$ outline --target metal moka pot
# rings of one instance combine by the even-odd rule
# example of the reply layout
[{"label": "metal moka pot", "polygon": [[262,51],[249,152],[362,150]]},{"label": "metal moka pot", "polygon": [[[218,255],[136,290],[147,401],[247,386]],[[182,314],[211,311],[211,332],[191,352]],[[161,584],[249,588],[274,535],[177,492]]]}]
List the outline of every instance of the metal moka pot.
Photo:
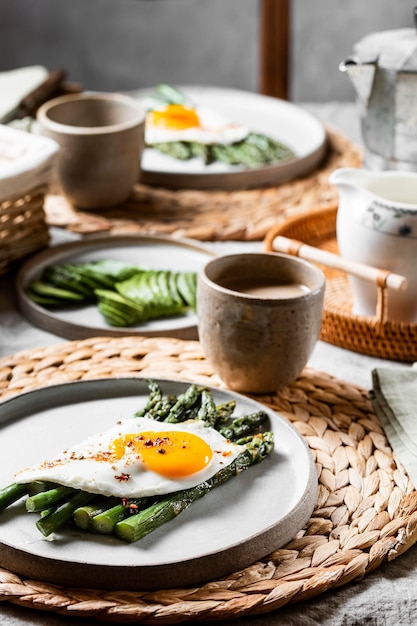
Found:
[{"label": "metal moka pot", "polygon": [[[355,90],[361,118],[362,137],[365,145],[365,165],[371,169],[397,169],[417,171],[417,33],[415,29],[400,29],[370,34],[354,45],[353,54],[340,64],[339,69],[347,74],[351,81]],[[417,27],[417,6],[414,10],[414,21]]]}]

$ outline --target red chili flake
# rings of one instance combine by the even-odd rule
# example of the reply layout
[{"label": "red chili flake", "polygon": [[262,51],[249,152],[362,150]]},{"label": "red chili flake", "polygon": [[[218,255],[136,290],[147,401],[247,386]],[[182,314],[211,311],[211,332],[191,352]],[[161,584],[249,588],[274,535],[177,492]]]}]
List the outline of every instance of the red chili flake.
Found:
[{"label": "red chili flake", "polygon": [[127,507],[128,505],[128,499],[126,498],[122,498],[122,505],[123,507]]},{"label": "red chili flake", "polygon": [[151,441],[151,443],[149,445],[157,446],[168,445],[170,444],[170,440],[169,437],[158,437]]},{"label": "red chili flake", "polygon": [[128,482],[131,477],[131,475],[129,474],[123,473],[119,475],[117,475],[115,476],[116,480],[117,480],[120,482]]},{"label": "red chili flake", "polygon": [[96,462],[108,462],[112,460],[113,456],[113,454],[109,451],[102,450],[104,451],[100,451],[95,454],[84,458],[90,458],[94,460]]}]

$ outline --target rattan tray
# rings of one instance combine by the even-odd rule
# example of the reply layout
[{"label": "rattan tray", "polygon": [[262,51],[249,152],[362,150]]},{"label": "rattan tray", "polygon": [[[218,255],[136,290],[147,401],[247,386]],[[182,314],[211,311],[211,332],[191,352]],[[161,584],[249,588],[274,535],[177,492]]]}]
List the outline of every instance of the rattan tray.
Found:
[{"label": "rattan tray", "polygon": [[362,150],[337,131],[327,128],[328,152],[322,164],[311,175],[274,187],[231,191],[209,190],[173,190],[137,184],[130,198],[124,205],[115,208],[93,212],[77,211],[63,196],[50,194],[47,198],[45,208],[48,224],[86,235],[94,233],[119,234],[137,233],[146,234],[168,234],[175,237],[187,237],[205,241],[225,241],[229,240],[250,241],[261,241],[269,229],[290,216],[298,214],[315,206],[325,206],[336,199],[337,189],[328,182],[329,174],[336,168],[344,166],[359,167],[362,161]]},{"label": "rattan tray", "polygon": [[[117,592],[60,587],[33,580],[24,580],[10,571],[0,569],[0,598],[35,609],[105,621],[162,624],[216,620],[225,621],[244,615],[253,615],[277,610],[290,603],[298,603],[361,578],[386,561],[392,560],[410,548],[417,539],[417,492],[389,445],[365,390],[307,368],[296,381],[277,395],[261,396],[257,398],[286,417],[305,438],[315,458],[319,481],[319,495],[314,512],[306,525],[291,542],[262,561],[226,577],[198,587],[156,591]],[[0,360],[0,400],[35,388],[73,380],[129,376],[166,377],[216,386],[219,382],[203,356],[199,343],[175,339],[126,337],[122,338],[95,338],[29,350]]]},{"label": "rattan tray", "polygon": [[[326,289],[323,319],[320,337],[323,341],[364,354],[371,356],[405,362],[413,362],[417,360],[417,325],[404,322],[385,320],[387,294],[380,293],[379,304],[373,318],[352,314],[352,292],[347,274],[339,270],[322,267],[326,277]],[[302,242],[321,249],[338,254],[336,238],[336,225],[337,203],[290,219],[272,228],[264,239],[264,248],[268,251],[273,250],[273,239],[279,235]]]}]

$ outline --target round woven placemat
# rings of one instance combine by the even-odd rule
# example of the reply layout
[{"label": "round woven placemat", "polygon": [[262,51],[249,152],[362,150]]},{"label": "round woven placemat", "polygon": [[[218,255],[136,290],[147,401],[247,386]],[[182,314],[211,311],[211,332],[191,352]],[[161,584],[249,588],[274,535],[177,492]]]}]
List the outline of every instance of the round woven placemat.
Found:
[{"label": "round woven placemat", "polygon": [[48,225],[61,227],[85,235],[99,233],[112,235],[132,233],[149,234],[168,234],[175,237],[185,237],[208,241],[254,241],[261,240],[272,226],[292,215],[308,210],[316,205],[325,206],[336,199],[337,189],[328,182],[329,175],[334,169],[344,166],[359,167],[362,162],[362,150],[334,129],[327,129],[328,143],[327,154],[321,166],[308,176],[274,187],[233,191],[205,190],[173,190],[137,184],[126,204],[110,209],[101,209],[94,212],[78,211],[61,195],[50,194],[46,199],[45,208]]},{"label": "round woven placemat", "polygon": [[[384,315],[389,297],[386,289],[380,291],[378,295],[379,302],[374,317],[353,314],[353,295],[348,276],[345,272],[332,268],[321,266],[326,278],[326,288],[323,317],[320,336],[323,341],[366,355],[410,363],[417,360],[417,324],[385,319]],[[317,208],[308,213],[290,218],[283,223],[275,225],[267,234],[264,240],[264,249],[272,252],[274,238],[279,235],[296,240],[335,254],[339,254],[336,238],[337,201],[335,204]]]},{"label": "round woven placemat", "polygon": [[[393,559],[411,547],[417,539],[417,493],[401,464],[397,461],[387,441],[365,390],[308,368],[293,384],[278,394],[256,398],[286,417],[305,438],[315,459],[319,480],[318,501],[310,520],[291,542],[265,559],[220,580],[213,581],[198,587],[156,591],[116,592],[60,587],[33,580],[24,580],[12,572],[0,569],[0,598],[29,607],[75,616],[89,617],[104,621],[170,624],[191,621],[228,620],[240,615],[251,615],[273,611],[287,604],[304,601],[324,592],[361,578],[384,562]],[[123,376],[166,377],[215,386],[221,384],[204,358],[198,342],[174,339],[126,337],[122,338],[94,338],[26,351],[0,360],[1,399],[35,388],[74,380]]]}]

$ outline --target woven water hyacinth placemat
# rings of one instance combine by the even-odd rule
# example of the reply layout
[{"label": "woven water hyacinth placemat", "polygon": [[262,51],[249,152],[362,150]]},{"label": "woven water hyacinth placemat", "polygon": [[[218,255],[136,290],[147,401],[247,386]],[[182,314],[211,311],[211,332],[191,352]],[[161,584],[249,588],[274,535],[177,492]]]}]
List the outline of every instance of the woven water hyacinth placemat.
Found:
[{"label": "woven water hyacinth placemat", "polygon": [[[310,599],[324,592],[359,579],[386,561],[392,560],[411,547],[417,539],[417,492],[404,470],[394,456],[371,405],[367,391],[324,374],[307,368],[293,384],[278,394],[256,398],[286,417],[305,438],[315,459],[319,480],[318,500],[310,520],[290,543],[249,567],[224,578],[190,588],[155,591],[119,592],[59,587],[39,581],[22,579],[11,571],[0,569],[0,598],[14,603],[73,616],[93,617],[102,621],[129,622],[135,621],[150,624],[169,624],[189,621],[230,620],[238,615],[253,615],[273,611],[285,605]],[[221,384],[204,358],[198,342],[166,338],[125,337],[121,338],[94,338],[30,350],[0,360],[0,400],[32,389],[74,380],[120,377],[170,378],[215,386]]]},{"label": "woven water hyacinth placemat", "polygon": [[327,128],[328,152],[322,164],[312,173],[305,177],[273,187],[231,191],[209,190],[173,190],[137,184],[127,202],[112,209],[100,209],[94,212],[78,211],[62,196],[50,194],[46,199],[45,208],[47,223],[51,226],[58,226],[80,234],[164,234],[176,237],[186,237],[206,241],[257,241],[262,239],[271,227],[291,216],[318,206],[326,206],[335,202],[337,198],[337,189],[328,183],[329,174],[335,169],[342,166],[359,167],[362,162],[362,150],[334,129]]}]

